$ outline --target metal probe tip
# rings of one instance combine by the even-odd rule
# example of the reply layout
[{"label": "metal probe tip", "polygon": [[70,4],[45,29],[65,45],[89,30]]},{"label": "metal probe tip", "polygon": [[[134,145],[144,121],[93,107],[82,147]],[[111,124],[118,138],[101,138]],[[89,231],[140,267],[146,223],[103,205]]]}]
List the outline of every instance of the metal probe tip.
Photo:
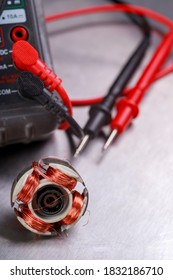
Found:
[{"label": "metal probe tip", "polygon": [[90,135],[85,135],[77,149],[74,155],[74,156],[76,159],[79,155],[85,148],[90,139]]},{"label": "metal probe tip", "polygon": [[118,135],[118,130],[116,129],[114,129],[109,136],[102,150],[103,152],[107,151],[107,150],[114,140]]}]

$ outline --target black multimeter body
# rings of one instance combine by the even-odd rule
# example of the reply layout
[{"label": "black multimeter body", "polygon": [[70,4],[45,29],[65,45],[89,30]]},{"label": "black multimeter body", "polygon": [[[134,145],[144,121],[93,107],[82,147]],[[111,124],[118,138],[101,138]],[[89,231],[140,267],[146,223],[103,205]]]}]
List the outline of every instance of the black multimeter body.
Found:
[{"label": "black multimeter body", "polygon": [[[35,101],[23,99],[18,92],[16,80],[20,73],[15,67],[12,60],[12,47],[17,37],[20,40],[22,36],[38,50],[40,56],[50,68],[52,66],[46,33],[41,0],[7,0],[0,16],[0,146],[3,146],[15,143],[27,143],[36,140],[42,139],[48,136],[57,127],[59,120]],[[24,34],[21,32],[25,31]]]}]

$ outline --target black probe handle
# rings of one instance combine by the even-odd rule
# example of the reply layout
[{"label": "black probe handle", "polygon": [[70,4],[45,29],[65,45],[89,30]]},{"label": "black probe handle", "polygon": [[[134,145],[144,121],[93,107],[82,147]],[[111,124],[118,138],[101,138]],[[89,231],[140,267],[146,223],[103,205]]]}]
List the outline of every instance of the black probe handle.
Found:
[{"label": "black probe handle", "polygon": [[[144,37],[139,45],[135,51],[124,66],[120,73],[110,88],[107,94],[101,102],[96,105],[92,106],[89,111],[89,119],[87,123],[84,128],[84,133],[88,135],[91,139],[96,137],[99,133],[101,131],[102,127],[109,124],[111,120],[111,112],[117,99],[123,96],[122,94],[130,79],[133,75],[140,64],[150,43],[151,28],[147,20],[142,16],[135,14],[130,14],[126,13],[130,20],[134,23],[140,28],[144,35]],[[127,4],[126,2],[118,0],[114,0],[111,2],[122,4]]]},{"label": "black probe handle", "polygon": [[111,120],[111,112],[113,107],[114,107],[116,99],[122,96],[122,93],[124,90],[131,77],[139,65],[143,57],[150,42],[150,38],[146,38],[148,39],[143,40],[136,50],[130,58],[113,84],[110,89],[108,93],[103,100],[103,101],[98,104],[91,107],[89,113],[89,119],[84,129],[84,133],[91,136],[90,137],[91,139],[96,137],[99,133],[102,127],[109,124]]}]

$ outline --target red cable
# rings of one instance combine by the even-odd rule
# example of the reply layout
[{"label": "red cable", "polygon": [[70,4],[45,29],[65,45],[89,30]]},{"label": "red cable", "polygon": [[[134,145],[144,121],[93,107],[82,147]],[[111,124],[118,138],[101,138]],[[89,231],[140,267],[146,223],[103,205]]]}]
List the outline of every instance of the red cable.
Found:
[{"label": "red cable", "polygon": [[167,26],[168,28],[173,29],[173,22],[169,19],[156,12],[153,11],[146,8],[140,7],[133,5],[113,4],[109,5],[105,5],[92,7],[70,11],[65,12],[60,14],[56,14],[49,16],[46,17],[46,23],[51,22],[56,20],[63,19],[70,17],[85,15],[96,13],[111,12],[120,12],[137,13],[137,14],[149,17]]},{"label": "red cable", "polygon": [[139,105],[146,91],[151,84],[157,72],[164,63],[171,51],[173,43],[173,31],[171,32],[170,32],[166,35],[165,36],[155,52],[152,58],[146,67],[138,81],[135,87],[126,97],[119,100],[116,105],[117,109],[117,113],[114,119],[112,120],[111,125],[112,130],[117,129],[118,133],[122,133],[129,125],[133,118],[136,118],[139,112]]},{"label": "red cable", "polygon": [[[166,25],[169,29],[173,29],[173,23],[172,21],[156,12],[153,11],[146,8],[136,6],[132,5],[112,4],[114,5],[106,5],[86,8],[77,10],[69,11],[60,14],[56,14],[46,17],[46,19],[45,19],[47,23],[57,20],[63,19],[71,17],[86,15],[95,13],[110,12],[122,12],[135,13],[152,18],[162,24]],[[73,100],[71,101],[73,106],[87,106],[92,105],[98,103],[102,100],[103,97],[98,97],[96,98],[89,99],[83,100]],[[170,73],[173,71],[173,64],[172,64],[167,67],[166,67],[156,74],[155,78],[152,80],[154,81],[161,78]],[[134,89],[126,89],[124,93],[125,96],[128,92],[128,94]]]}]

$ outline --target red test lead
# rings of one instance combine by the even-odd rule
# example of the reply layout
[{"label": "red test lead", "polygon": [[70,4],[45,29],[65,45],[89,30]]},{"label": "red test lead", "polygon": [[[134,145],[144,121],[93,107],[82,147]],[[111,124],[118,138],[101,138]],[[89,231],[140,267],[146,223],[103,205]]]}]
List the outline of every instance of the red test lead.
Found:
[{"label": "red test lead", "polygon": [[117,109],[117,113],[114,119],[112,120],[111,125],[112,132],[111,133],[103,148],[103,151],[107,150],[113,141],[119,134],[123,133],[125,129],[129,126],[132,120],[138,116],[139,110],[139,105],[147,89],[151,85],[156,74],[160,69],[163,64],[164,64],[170,53],[173,45],[173,32],[170,32],[165,36],[160,44],[157,49],[154,55],[145,69],[142,75],[138,81],[135,87],[126,97],[119,100],[116,105]]}]

